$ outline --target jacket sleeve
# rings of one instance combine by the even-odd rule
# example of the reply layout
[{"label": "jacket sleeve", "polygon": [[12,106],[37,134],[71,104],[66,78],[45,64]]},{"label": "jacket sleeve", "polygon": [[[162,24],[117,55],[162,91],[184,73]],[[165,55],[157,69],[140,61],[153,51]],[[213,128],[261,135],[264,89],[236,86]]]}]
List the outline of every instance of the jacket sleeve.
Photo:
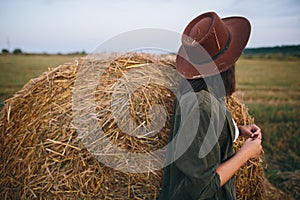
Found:
[{"label": "jacket sleeve", "polygon": [[[210,109],[204,107],[208,105],[203,105],[199,107],[193,107],[183,119],[180,127],[178,131],[178,137],[176,142],[176,146],[174,154],[179,157],[175,162],[176,167],[184,174],[184,179],[180,189],[184,190],[194,199],[205,199],[213,197],[220,188],[220,178],[216,170],[220,163],[221,162],[220,149],[215,131],[215,126],[209,126],[210,123],[216,123],[218,119],[212,119]],[[199,155],[200,151],[202,145],[207,145],[203,143],[205,137],[207,137],[207,134],[211,134],[210,140],[208,145],[213,145],[210,151],[206,152],[204,157]],[[182,152],[187,144],[190,144],[186,151]],[[199,121],[195,119],[199,117]]]}]

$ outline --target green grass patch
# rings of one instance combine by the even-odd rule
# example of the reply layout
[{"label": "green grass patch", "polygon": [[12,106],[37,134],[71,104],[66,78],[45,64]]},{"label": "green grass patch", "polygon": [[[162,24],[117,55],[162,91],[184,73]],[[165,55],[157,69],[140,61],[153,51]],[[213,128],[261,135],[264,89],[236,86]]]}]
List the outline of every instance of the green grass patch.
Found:
[{"label": "green grass patch", "polygon": [[299,90],[300,86],[299,72],[300,68],[300,59],[291,61],[282,60],[284,61],[273,60],[241,59],[237,63],[236,71],[237,75],[236,80],[239,87],[246,88],[257,89],[262,88],[275,89],[273,90],[280,89],[292,89]]},{"label": "green grass patch", "polygon": [[6,99],[10,97],[16,92],[22,88],[25,83],[26,83],[31,79],[37,77],[43,73],[43,72],[48,71],[48,68],[53,68],[57,66],[66,62],[74,61],[74,56],[66,55],[0,55],[0,71],[1,69],[0,78],[0,102],[2,102]]}]

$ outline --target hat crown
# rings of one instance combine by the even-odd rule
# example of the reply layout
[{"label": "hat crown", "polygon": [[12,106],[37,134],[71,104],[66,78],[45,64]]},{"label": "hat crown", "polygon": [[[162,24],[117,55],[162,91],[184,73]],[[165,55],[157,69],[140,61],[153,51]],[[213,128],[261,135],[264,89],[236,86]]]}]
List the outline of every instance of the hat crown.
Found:
[{"label": "hat crown", "polygon": [[[182,39],[182,43],[189,57],[191,62],[199,64],[203,63],[208,62],[216,57],[224,51],[229,44],[230,38],[229,32],[226,26],[216,13],[210,12],[201,15],[194,19],[186,28],[183,33]],[[204,51],[204,50],[208,53],[200,53]]]},{"label": "hat crown", "polygon": [[196,25],[192,27],[190,31],[187,39],[190,40],[194,40],[198,42],[200,42],[205,35],[209,32],[209,28],[210,28],[212,22],[212,18],[208,17],[204,17],[204,18],[195,24]]}]

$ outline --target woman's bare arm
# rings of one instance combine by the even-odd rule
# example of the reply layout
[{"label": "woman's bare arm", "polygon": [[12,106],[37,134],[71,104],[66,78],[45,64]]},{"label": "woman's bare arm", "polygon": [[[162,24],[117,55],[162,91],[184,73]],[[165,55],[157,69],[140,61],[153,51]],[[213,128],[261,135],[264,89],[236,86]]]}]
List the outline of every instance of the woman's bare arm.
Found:
[{"label": "woman's bare arm", "polygon": [[259,138],[254,139],[252,138],[248,138],[243,145],[239,151],[232,157],[226,161],[220,164],[218,168],[216,170],[220,177],[220,186],[222,187],[236,172],[241,166],[245,164],[248,159],[259,156],[260,153],[262,149],[261,143],[261,139]]}]

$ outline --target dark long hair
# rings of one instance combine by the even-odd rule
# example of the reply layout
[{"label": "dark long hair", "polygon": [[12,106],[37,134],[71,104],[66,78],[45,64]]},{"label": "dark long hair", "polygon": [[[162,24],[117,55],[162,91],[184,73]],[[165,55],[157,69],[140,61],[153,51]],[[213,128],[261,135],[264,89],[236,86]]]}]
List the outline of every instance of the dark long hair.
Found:
[{"label": "dark long hair", "polygon": [[235,66],[234,64],[231,68],[219,74],[203,78],[202,78],[191,80],[182,79],[180,84],[179,91],[181,95],[186,93],[189,92],[198,92],[202,90],[208,91],[208,92],[212,93],[215,97],[220,98],[231,95],[235,90]]}]

